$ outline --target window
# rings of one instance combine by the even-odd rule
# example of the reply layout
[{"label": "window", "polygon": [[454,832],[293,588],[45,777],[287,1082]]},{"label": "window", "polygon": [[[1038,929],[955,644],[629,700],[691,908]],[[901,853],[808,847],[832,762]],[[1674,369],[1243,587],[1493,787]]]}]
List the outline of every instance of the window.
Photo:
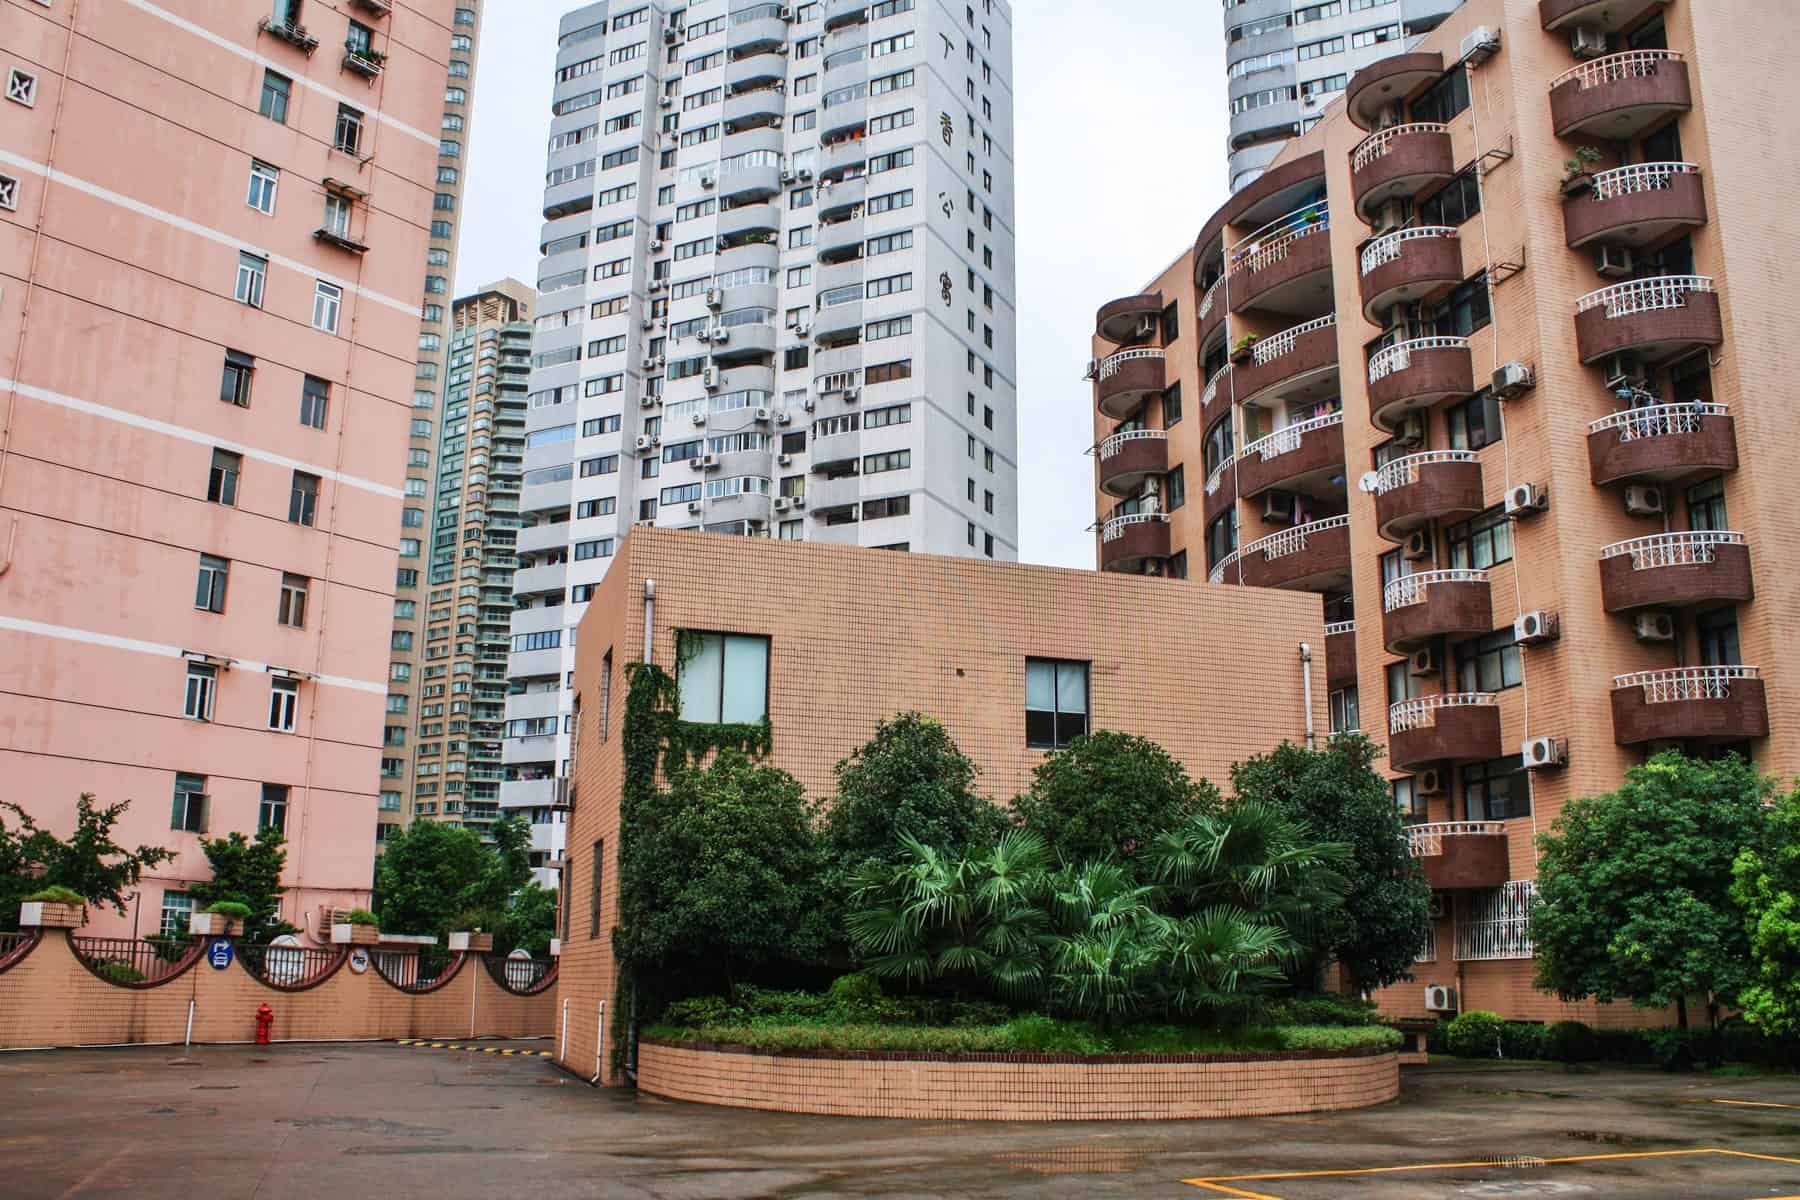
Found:
[{"label": "window", "polygon": [[252,357],[233,350],[226,350],[221,382],[221,401],[240,407],[249,407],[254,361]]},{"label": "window", "polygon": [[[162,894],[158,931],[163,938],[184,939],[190,935],[191,916],[193,912],[193,899],[184,892],[165,890]],[[186,828],[177,824],[176,828]]]},{"label": "window", "polygon": [[276,677],[271,679],[271,686],[268,725],[270,730],[290,733],[295,731],[299,688],[299,681],[291,678]]},{"label": "window", "polygon": [[334,133],[334,145],[337,150],[352,155],[358,154],[362,143],[363,117],[360,111],[347,104],[339,104]]},{"label": "window", "polygon": [[1429,226],[1459,226],[1481,211],[1481,194],[1474,167],[1470,168],[1455,178],[1442,189],[1419,205],[1419,224]]},{"label": "window", "polygon": [[1521,757],[1516,755],[1463,767],[1462,774],[1465,820],[1476,821],[1497,821],[1530,816],[1531,802],[1529,779]]},{"label": "window", "polygon": [[604,840],[596,840],[593,845],[592,852],[589,938],[599,938],[602,906],[602,891],[604,867]]},{"label": "window", "polygon": [[1429,309],[1423,323],[1437,336],[1468,336],[1490,324],[1491,317],[1487,281],[1485,274],[1466,281],[1457,287],[1443,300]]},{"label": "window", "polygon": [[1722,608],[1706,612],[1696,617],[1696,630],[1701,664],[1705,666],[1736,666],[1742,664],[1741,648],[1735,608]]},{"label": "window", "polygon": [[1088,732],[1089,697],[1088,692],[1089,665],[1085,663],[1042,659],[1027,659],[1025,666],[1025,716],[1027,745],[1032,748],[1053,749],[1064,747]]},{"label": "window", "polygon": [[268,259],[246,252],[240,252],[233,298],[244,304],[259,308],[263,306],[268,267]]},{"label": "window", "polygon": [[1450,527],[1445,533],[1451,567],[1457,569],[1484,569],[1513,558],[1512,524],[1502,508],[1496,507],[1466,521]]},{"label": "window", "polygon": [[1356,32],[1351,35],[1351,47],[1360,48],[1385,43],[1399,39],[1401,35],[1400,27],[1396,24]]},{"label": "window", "polygon": [[1729,530],[1728,524],[1723,479],[1715,478],[1689,488],[1685,496],[1689,529],[1694,530]]},{"label": "window", "polygon": [[325,380],[307,374],[304,379],[300,407],[299,419],[302,425],[321,430],[325,428],[329,402],[330,384]]},{"label": "window", "polygon": [[1471,105],[1466,71],[1459,66],[1450,71],[1411,103],[1411,117],[1414,122],[1446,123]]},{"label": "window", "polygon": [[187,666],[184,697],[183,714],[185,718],[198,721],[209,721],[213,719],[217,679],[217,668],[208,664],[190,662]]},{"label": "window", "polygon": [[863,461],[863,471],[865,475],[910,468],[910,448],[894,451],[865,455]]},{"label": "window", "polygon": [[271,70],[265,70],[259,105],[259,114],[276,122],[285,124],[291,90],[291,80]]},{"label": "window", "polygon": [[229,565],[227,560],[203,554],[200,557],[195,603],[195,608],[223,614]]},{"label": "window", "polygon": [[1360,730],[1358,703],[1358,691],[1356,687],[1350,687],[1329,693],[1330,732],[1334,735]]},{"label": "window", "polygon": [[[174,788],[171,828],[191,832],[205,832],[208,800],[205,776],[185,773],[177,773]],[[165,893],[165,912],[167,909],[169,893]]]},{"label": "window", "polygon": [[278,624],[294,628],[305,628],[305,613],[310,581],[307,576],[283,572],[278,603]]},{"label": "window", "polygon": [[1166,511],[1173,512],[1185,506],[1185,483],[1184,466],[1178,465],[1166,474],[1163,492]]},{"label": "window", "polygon": [[1458,450],[1478,450],[1501,439],[1503,432],[1498,402],[1490,390],[1484,390],[1450,407],[1445,414],[1451,448]]},{"label": "window", "polygon": [[1207,562],[1209,569],[1219,566],[1224,559],[1237,550],[1238,536],[1236,508],[1231,507],[1208,523],[1206,531]]},{"label": "window", "polygon": [[[350,240],[352,202],[349,197],[331,192],[324,197],[323,227],[326,232],[341,239]],[[439,247],[428,251],[428,261],[435,265],[443,265],[448,263],[448,251]]]},{"label": "window", "polygon": [[241,456],[231,452],[215,449],[212,453],[206,497],[208,501],[229,506],[235,505],[236,493],[241,470]]},{"label": "window", "polygon": [[767,718],[770,639],[761,636],[678,631],[678,641],[682,648],[678,676],[681,720],[702,723],[755,723]]},{"label": "window", "polygon": [[1453,648],[1458,690],[1465,692],[1494,692],[1518,686],[1522,679],[1521,659],[1512,628],[1508,628],[1480,637],[1459,642]]},{"label": "window", "polygon": [[1162,398],[1163,424],[1165,429],[1171,428],[1182,420],[1183,414],[1180,384],[1177,382],[1164,391]]},{"label": "window", "polygon": [[1417,790],[1415,780],[1409,776],[1393,780],[1391,787],[1391,796],[1404,824],[1424,823],[1427,819],[1428,814],[1424,798]]},{"label": "window", "polygon": [[312,324],[314,328],[334,335],[337,331],[341,305],[342,291],[338,286],[321,280],[316,282],[315,295],[312,312]]},{"label": "window", "polygon": [[319,483],[319,477],[304,472],[294,471],[292,479],[290,493],[289,522],[310,527],[315,524]]},{"label": "window", "polygon": [[277,168],[253,159],[250,168],[246,205],[266,215],[273,215],[275,208],[279,172]]}]

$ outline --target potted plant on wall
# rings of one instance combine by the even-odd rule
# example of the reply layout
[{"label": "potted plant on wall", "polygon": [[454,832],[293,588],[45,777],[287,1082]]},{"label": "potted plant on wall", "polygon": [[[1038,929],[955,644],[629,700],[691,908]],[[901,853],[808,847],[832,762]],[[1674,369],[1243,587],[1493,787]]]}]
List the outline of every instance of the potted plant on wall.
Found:
[{"label": "potted plant on wall", "polygon": [[20,907],[19,924],[24,927],[77,929],[86,923],[85,900],[79,893],[65,886],[58,885],[45,888],[25,896]]},{"label": "potted plant on wall", "polygon": [[1253,334],[1244,334],[1233,346],[1231,354],[1231,361],[1237,365],[1242,365],[1251,359],[1254,345],[1260,340],[1259,335]]},{"label": "potted plant on wall", "polygon": [[477,927],[468,931],[453,931],[448,934],[448,948],[451,952],[468,953],[466,952],[483,953],[491,951],[493,946],[493,934]]},{"label": "potted plant on wall", "polygon": [[1573,196],[1592,189],[1594,176],[1590,166],[1603,160],[1602,152],[1595,147],[1583,145],[1577,149],[1573,158],[1565,161],[1565,174],[1560,188],[1565,196]]},{"label": "potted plant on wall", "polygon": [[239,937],[243,935],[246,920],[253,914],[248,905],[233,901],[219,901],[208,906],[204,911],[192,913],[190,917],[190,934],[211,937],[222,936]]},{"label": "potted plant on wall", "polygon": [[374,946],[379,942],[378,917],[368,909],[356,908],[344,913],[342,921],[333,923],[331,927],[331,940],[334,944],[347,945]]}]

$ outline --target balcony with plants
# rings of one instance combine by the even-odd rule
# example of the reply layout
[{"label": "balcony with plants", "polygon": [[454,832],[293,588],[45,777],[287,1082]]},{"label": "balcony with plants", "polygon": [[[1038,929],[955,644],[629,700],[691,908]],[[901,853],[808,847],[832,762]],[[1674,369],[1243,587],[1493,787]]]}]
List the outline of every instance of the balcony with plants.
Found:
[{"label": "balcony with plants", "polygon": [[1230,255],[1229,307],[1232,314],[1257,309],[1273,313],[1310,317],[1330,312],[1333,303],[1328,208],[1322,201],[1283,215],[1245,239]]},{"label": "balcony with plants", "polygon": [[1585,168],[1595,160],[1583,156],[1584,146],[1566,164],[1563,207],[1566,244],[1573,249],[1596,243],[1641,248],[1707,224],[1708,210],[1699,166],[1678,161],[1637,163],[1589,174]]},{"label": "balcony with plants", "polygon": [[1234,363],[1234,391],[1237,402],[1250,406],[1278,407],[1292,401],[1320,400],[1337,394],[1338,336],[1335,313],[1329,313],[1266,337],[1248,335]]}]

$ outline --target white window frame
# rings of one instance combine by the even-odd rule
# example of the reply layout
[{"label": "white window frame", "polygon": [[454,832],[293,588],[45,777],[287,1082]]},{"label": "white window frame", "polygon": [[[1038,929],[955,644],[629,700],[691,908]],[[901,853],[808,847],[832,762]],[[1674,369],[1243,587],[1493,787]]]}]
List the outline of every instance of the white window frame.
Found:
[{"label": "white window frame", "polygon": [[342,303],[343,291],[339,286],[319,279],[316,283],[311,322],[314,328],[335,335],[338,331]]},{"label": "white window frame", "polygon": [[269,263],[266,258],[240,250],[236,279],[234,286],[234,299],[251,307],[262,308],[265,300]]},{"label": "white window frame", "polygon": [[263,214],[272,216],[275,212],[279,182],[279,169],[267,163],[253,159],[250,166],[246,200],[246,205]]},{"label": "white window frame", "polygon": [[271,684],[268,728],[274,732],[295,733],[299,692],[299,680],[278,676],[271,678]]},{"label": "white window frame", "polygon": [[218,669],[210,664],[189,662],[185,672],[183,715],[185,719],[210,723],[214,718],[218,680]]}]

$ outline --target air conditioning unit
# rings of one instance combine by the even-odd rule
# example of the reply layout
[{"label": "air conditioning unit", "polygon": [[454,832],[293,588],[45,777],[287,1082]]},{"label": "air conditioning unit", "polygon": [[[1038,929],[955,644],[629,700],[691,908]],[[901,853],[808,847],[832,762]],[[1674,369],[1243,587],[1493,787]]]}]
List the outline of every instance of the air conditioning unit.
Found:
[{"label": "air conditioning unit", "polygon": [[642,367],[647,370],[651,370],[655,368],[656,362],[655,356],[651,355],[646,355],[642,360]]},{"label": "air conditioning unit", "polygon": [[730,339],[730,335],[729,330],[721,328],[716,331],[713,336],[713,340],[715,344],[721,344],[728,343]]},{"label": "air conditioning unit", "polygon": [[757,407],[754,411],[753,417],[756,422],[765,423],[770,420],[772,415],[771,410],[766,407]]},{"label": "air conditioning unit", "polygon": [[1526,645],[1546,643],[1560,637],[1560,621],[1557,613],[1545,610],[1533,610],[1521,614],[1515,619],[1514,626],[1515,642]]},{"label": "air conditioning unit", "polygon": [[1666,642],[1673,641],[1675,637],[1675,623],[1671,613],[1660,610],[1651,610],[1637,613],[1633,620],[1633,630],[1637,640],[1645,642]]},{"label": "air conditioning unit", "polygon": [[810,333],[810,323],[803,321],[798,321],[794,328],[794,332],[799,336],[803,337]]},{"label": "air conditioning unit", "polygon": [[776,497],[773,502],[773,508],[775,512],[787,512],[791,507],[790,499],[786,497]]},{"label": "air conditioning unit", "polygon": [[701,342],[710,342],[713,336],[712,331],[708,328],[703,327],[697,331],[694,336]]},{"label": "air conditioning unit", "polygon": [[635,440],[635,447],[637,451],[642,452],[653,448],[656,444],[655,440],[649,435],[638,435]]},{"label": "air conditioning unit", "polygon": [[713,189],[716,185],[716,181],[712,175],[702,175],[699,180],[700,184],[703,189]]},{"label": "air conditioning unit", "polygon": [[722,306],[723,297],[721,288],[708,288],[705,295],[705,302],[708,308],[716,309]]},{"label": "air conditioning unit", "polygon": [[714,367],[708,367],[704,369],[702,379],[703,387],[709,390],[715,390],[719,385],[719,373]]},{"label": "air conditioning unit", "polygon": [[1429,531],[1421,529],[1409,533],[1403,548],[1404,557],[1411,560],[1429,559],[1433,550],[1433,540]]},{"label": "air conditioning unit", "polygon": [[691,415],[692,424],[697,427],[703,427],[706,423],[706,413],[697,412]]},{"label": "air conditioning unit", "polygon": [[699,514],[702,510],[702,505],[700,501],[690,501],[687,506],[687,511],[691,514]]},{"label": "air conditioning unit", "polygon": [[1526,738],[1521,745],[1521,754],[1525,767],[1532,770],[1548,769],[1567,765],[1567,744],[1565,739],[1549,736]]},{"label": "air conditioning unit", "polygon": [[1404,417],[1395,436],[1395,441],[1404,446],[1421,446],[1425,440],[1425,425],[1423,416],[1415,413]]},{"label": "air conditioning unit", "polygon": [[1444,772],[1436,767],[1420,771],[1413,776],[1415,791],[1422,795],[1436,795],[1444,793],[1446,781]]},{"label": "air conditioning unit", "polygon": [[1610,356],[1606,361],[1604,369],[1607,389],[1617,392],[1622,389],[1640,386],[1648,382],[1648,375],[1640,359],[1633,354],[1623,353]]},{"label": "air conditioning unit", "polygon": [[806,505],[805,496],[796,496],[791,498],[792,506],[796,509],[803,509]]},{"label": "air conditioning unit", "polygon": [[1414,652],[1409,656],[1408,667],[1409,674],[1416,677],[1436,675],[1441,671],[1441,662],[1438,652],[1433,648],[1424,648]]},{"label": "air conditioning unit", "polygon": [[1572,54],[1578,59],[1589,60],[1605,56],[1608,50],[1605,32],[1597,28],[1586,26],[1576,26],[1570,31],[1569,43]]},{"label": "air conditioning unit", "polygon": [[660,251],[665,248],[665,241],[659,238],[650,240],[648,248],[652,251]]},{"label": "air conditioning unit", "polygon": [[792,423],[792,417],[789,411],[784,409],[775,413],[775,420],[778,425],[787,425]]},{"label": "air conditioning unit", "polygon": [[1434,892],[1431,896],[1428,903],[1428,916],[1435,920],[1443,919],[1448,916],[1448,909],[1447,898],[1444,893]]},{"label": "air conditioning unit", "polygon": [[797,169],[797,175],[800,180],[812,180],[814,173],[812,167],[803,167]]},{"label": "air conditioning unit", "polygon": [[804,410],[808,412],[812,412],[816,410],[816,400],[809,396],[804,402]]},{"label": "air conditioning unit", "polygon": [[659,354],[654,357],[654,368],[661,368],[666,365],[666,358],[662,355]]},{"label": "air conditioning unit", "polygon": [[788,56],[791,52],[790,47],[784,44],[784,45],[777,47],[773,52],[782,56]]},{"label": "air conditioning unit", "polygon": [[792,456],[786,453],[782,453],[777,456],[776,462],[778,466],[785,467],[790,466],[792,462]]},{"label": "air conditioning unit", "polygon": [[781,129],[784,124],[784,118],[780,116],[776,116],[769,118],[768,127],[776,129]]},{"label": "air conditioning unit", "polygon": [[780,174],[780,182],[784,184],[789,184],[795,181],[795,176],[792,170],[787,169],[783,169]]},{"label": "air conditioning unit", "polygon": [[647,394],[640,396],[640,407],[644,409],[649,409],[655,407],[658,402],[658,398],[652,395]]},{"label": "air conditioning unit", "polygon": [[1530,515],[1547,509],[1549,502],[1547,490],[1534,483],[1524,483],[1509,488],[1505,494],[1504,510],[1507,516],[1516,518]]},{"label": "air conditioning unit", "polygon": [[845,388],[842,393],[842,399],[844,403],[853,404],[857,402],[860,394],[858,388]]},{"label": "air conditioning unit", "polygon": [[1425,986],[1424,1006],[1428,1012],[1457,1012],[1457,998],[1455,988],[1445,985],[1429,984]]},{"label": "air conditioning unit", "polygon": [[1654,516],[1664,513],[1664,502],[1662,492],[1658,488],[1642,485],[1633,485],[1625,488],[1624,495],[1625,508],[1628,514],[1639,516]]},{"label": "air conditioning unit", "polygon": [[664,280],[658,279],[651,282],[648,290],[653,293],[666,290],[668,283]]},{"label": "air conditioning unit", "polygon": [[787,6],[781,6],[778,10],[776,15],[777,19],[787,22],[791,22],[795,19],[794,8]]},{"label": "air conditioning unit", "polygon": [[1506,363],[1492,372],[1492,388],[1497,397],[1503,400],[1512,399],[1535,386],[1535,374],[1531,367],[1526,364],[1514,361]]},{"label": "air conditioning unit", "polygon": [[1632,252],[1629,247],[1611,245],[1602,243],[1594,251],[1595,271],[1603,277],[1613,279],[1623,279],[1631,275],[1634,268]]},{"label": "air conditioning unit", "polygon": [[1295,494],[1277,490],[1272,490],[1265,495],[1262,517],[1266,521],[1293,524],[1295,519]]},{"label": "air conditioning unit", "polygon": [[719,465],[718,460],[716,455],[712,453],[706,453],[698,457],[695,461],[701,470],[708,470],[717,469]]},{"label": "air conditioning unit", "polygon": [[663,96],[660,101],[660,107],[664,109],[672,109],[674,105],[674,98],[671,96]]},{"label": "air conditioning unit", "polygon": [[1460,45],[1460,56],[1462,60],[1473,65],[1480,65],[1500,49],[1500,35],[1498,31],[1485,26],[1478,26],[1465,36]]}]

